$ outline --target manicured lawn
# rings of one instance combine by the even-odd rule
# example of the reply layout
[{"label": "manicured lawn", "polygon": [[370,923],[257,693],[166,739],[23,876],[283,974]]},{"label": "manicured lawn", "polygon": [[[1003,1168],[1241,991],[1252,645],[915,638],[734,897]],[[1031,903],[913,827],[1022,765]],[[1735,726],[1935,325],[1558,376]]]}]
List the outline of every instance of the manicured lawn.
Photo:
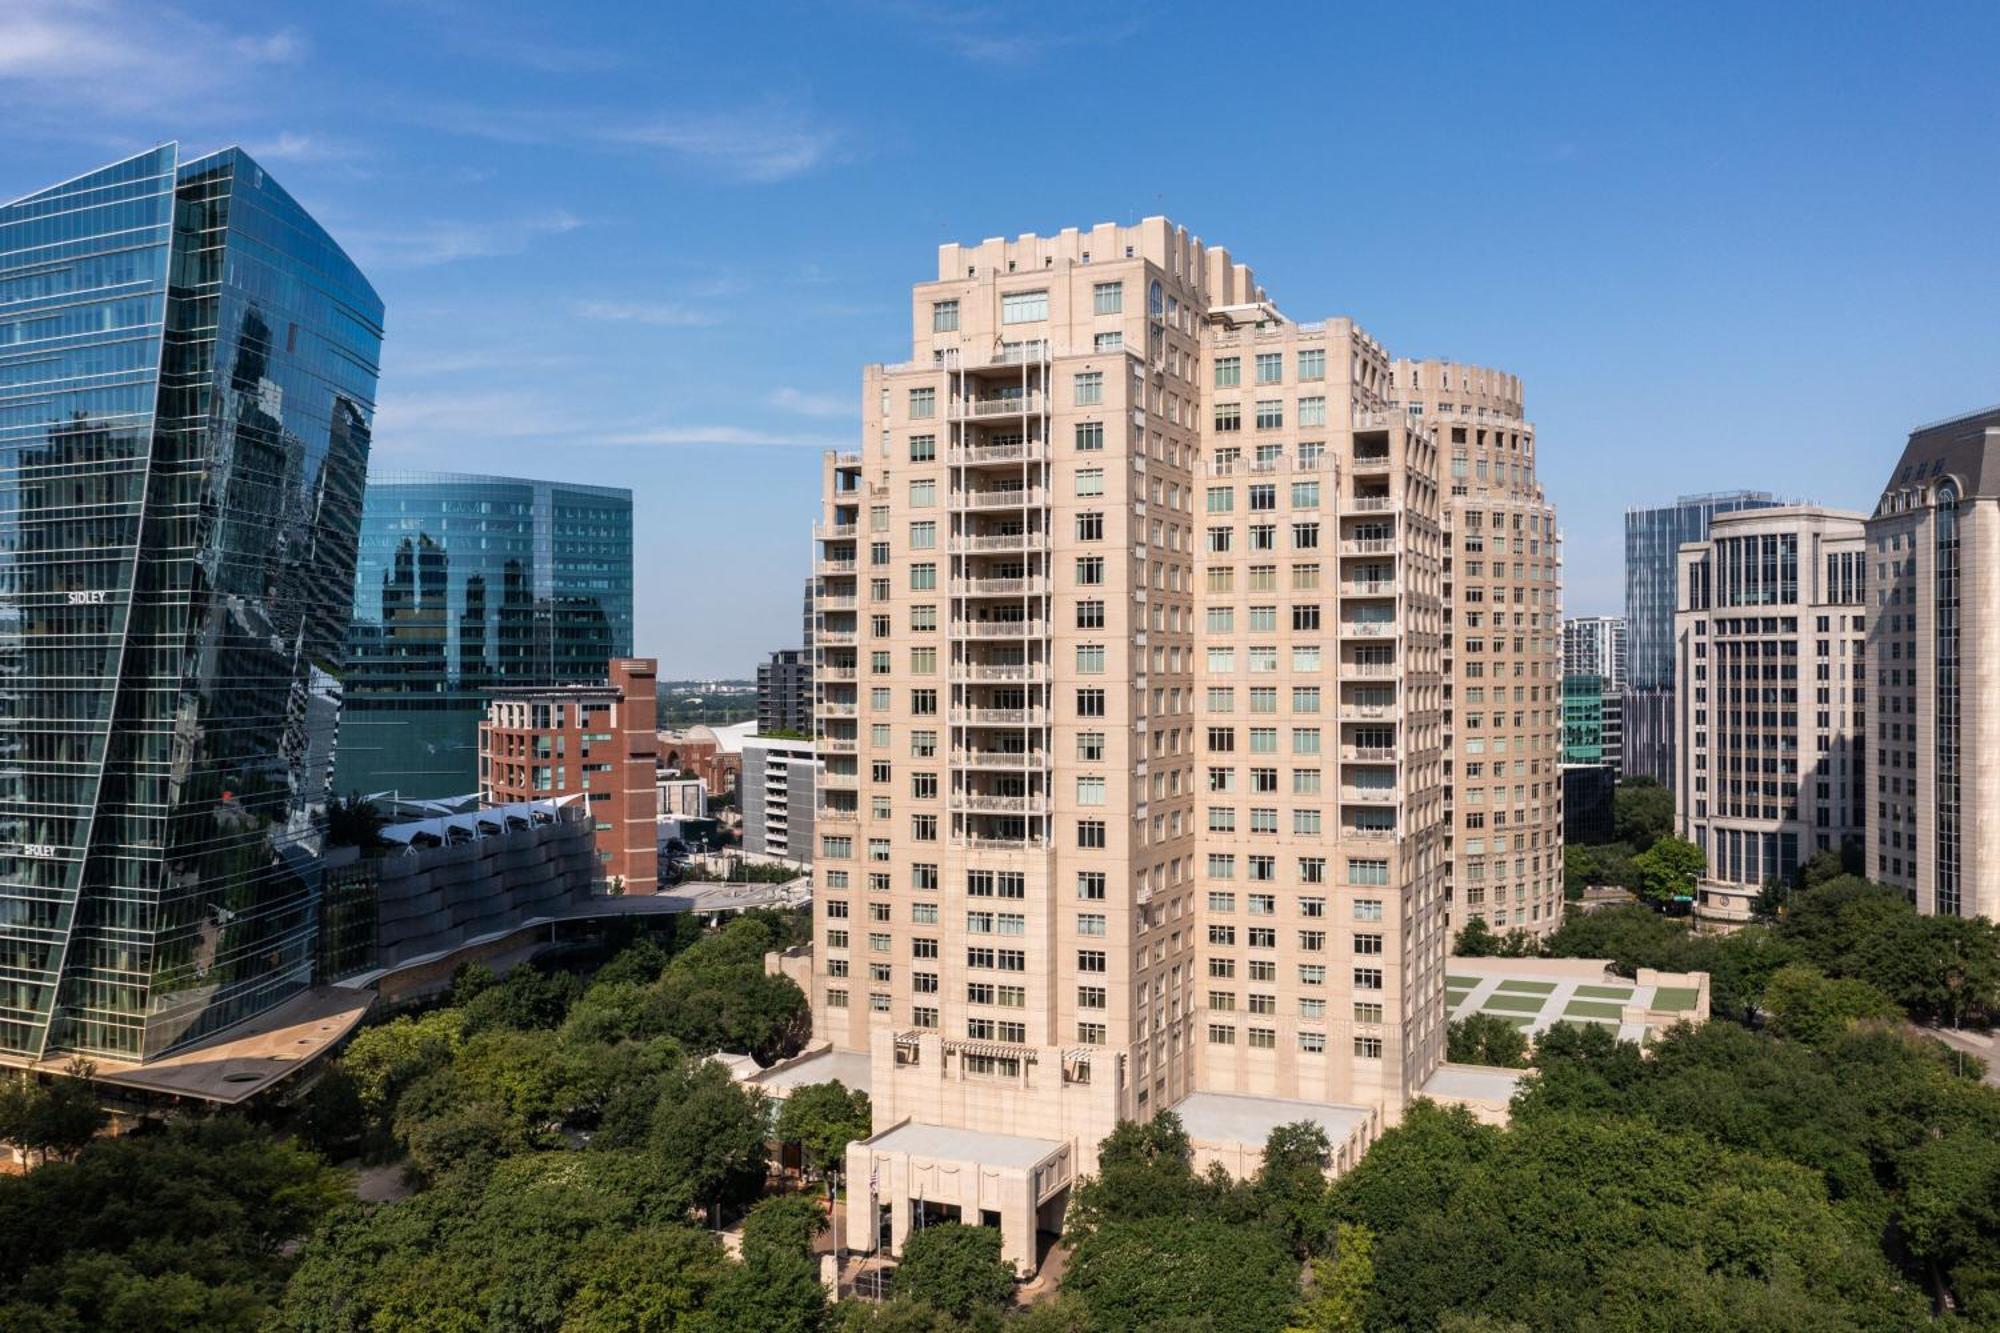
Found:
[{"label": "manicured lawn", "polygon": [[1498,983],[1497,990],[1503,992],[1546,995],[1554,992],[1557,983],[1517,979],[1506,979]]},{"label": "manicured lawn", "polygon": [[1479,983],[1479,978],[1473,977],[1447,975],[1447,986],[1468,989],[1475,987]]},{"label": "manicured lawn", "polygon": [[1610,1000],[1629,1002],[1635,993],[1632,988],[1580,985],[1575,988],[1574,995],[1580,998]]},{"label": "manicured lawn", "polygon": [[1656,990],[1652,1008],[1661,1010],[1684,1011],[1695,1009],[1698,999],[1698,992],[1695,988],[1679,987],[1661,987]]},{"label": "manicured lawn", "polygon": [[1543,998],[1536,996],[1495,995],[1488,998],[1481,1007],[1484,1012],[1504,1011],[1518,1013],[1539,1014],[1544,1004]]},{"label": "manicured lawn", "polygon": [[1564,1014],[1565,1018],[1588,1019],[1599,1019],[1617,1021],[1622,1017],[1622,1010],[1619,1005],[1587,1000],[1573,1000],[1565,1007]]}]

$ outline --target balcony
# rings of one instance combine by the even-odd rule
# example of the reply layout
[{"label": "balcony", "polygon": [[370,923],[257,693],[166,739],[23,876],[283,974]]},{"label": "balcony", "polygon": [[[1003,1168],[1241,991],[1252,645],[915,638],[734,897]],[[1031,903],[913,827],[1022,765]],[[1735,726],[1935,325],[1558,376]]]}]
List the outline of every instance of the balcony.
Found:
[{"label": "balcony", "polygon": [[820,824],[855,824],[859,822],[860,813],[858,808],[825,806],[818,806],[815,811],[815,819]]},{"label": "balcony", "polygon": [[953,491],[951,498],[954,507],[963,510],[987,511],[1042,506],[1045,502],[1045,492],[1036,487],[1011,489]]},{"label": "balcony", "polygon": [[1396,542],[1389,538],[1369,538],[1343,541],[1339,546],[1342,556],[1381,555],[1395,554],[1397,547]]},{"label": "balcony", "polygon": [[1050,839],[1045,836],[1025,832],[1015,835],[967,832],[953,835],[952,840],[953,845],[975,850],[1014,851],[1043,851],[1051,847]]},{"label": "balcony", "polygon": [[976,640],[1000,640],[1007,641],[1046,637],[1049,632],[1049,622],[1039,620],[1023,621],[998,621],[954,620],[950,622],[952,637]]},{"label": "balcony", "polygon": [[1048,544],[1044,535],[1024,532],[1015,534],[987,535],[954,538],[950,546],[951,552],[959,554],[1004,553],[1021,553],[1044,549]]},{"label": "balcony", "polygon": [[953,583],[953,592],[969,597],[1044,595],[1050,591],[1050,581],[1044,576],[1010,578],[965,578]]},{"label": "balcony", "polygon": [[1342,750],[1342,758],[1349,762],[1383,763],[1394,762],[1396,758],[1395,747],[1363,746],[1344,746]]},{"label": "balcony", "polygon": [[1345,826],[1340,831],[1341,839],[1368,842],[1392,842],[1397,836],[1396,830],[1392,828]]},{"label": "balcony", "polygon": [[858,771],[839,771],[831,769],[823,769],[819,776],[819,785],[823,788],[846,789],[858,789],[860,779]]},{"label": "balcony", "polygon": [[1338,624],[1341,637],[1352,638],[1391,638],[1395,636],[1397,627],[1394,621],[1343,621]]},{"label": "balcony", "polygon": [[821,558],[815,562],[815,570],[822,575],[841,576],[853,576],[857,571],[857,561],[852,558]]},{"label": "balcony", "polygon": [[966,682],[1011,684],[1024,683],[1044,683],[1047,679],[1047,668],[1039,665],[994,665],[962,663],[954,665],[953,679]]},{"label": "balcony", "polygon": [[965,446],[949,450],[947,460],[951,465],[974,466],[1017,464],[1041,460],[1048,455],[1040,441],[1025,441],[1021,443]]},{"label": "balcony", "polygon": [[858,680],[859,673],[857,668],[853,666],[822,665],[815,668],[815,677],[820,680],[838,682],[854,682]]},{"label": "balcony", "polygon": [[850,737],[827,737],[819,740],[817,748],[823,753],[845,755],[858,754],[858,738]]},{"label": "balcony", "polygon": [[1398,673],[1398,664],[1391,662],[1343,662],[1340,669],[1342,675],[1370,678],[1394,678]]},{"label": "balcony", "polygon": [[1396,580],[1390,579],[1376,579],[1374,580],[1346,581],[1340,585],[1340,595],[1347,597],[1394,597],[1397,592]]},{"label": "balcony", "polygon": [[1339,707],[1339,720],[1343,722],[1355,722],[1389,720],[1396,716],[1395,704],[1388,703],[1356,703],[1342,702]]},{"label": "balcony", "polygon": [[816,709],[819,716],[829,718],[855,718],[858,714],[858,705],[853,702],[838,702],[829,700],[821,702]]},{"label": "balcony", "polygon": [[1041,750],[1016,751],[975,749],[954,749],[951,754],[951,762],[957,766],[985,770],[1015,771],[1040,770],[1047,766],[1048,752]]},{"label": "balcony", "polygon": [[1360,514],[1376,515],[1395,512],[1398,508],[1398,502],[1392,497],[1384,495],[1346,496],[1341,500],[1341,511],[1343,515]]},{"label": "balcony", "polygon": [[1389,805],[1395,803],[1397,795],[1393,788],[1365,788],[1343,787],[1341,793],[1342,803],[1362,805]]},{"label": "balcony", "polygon": [[1012,709],[969,707],[951,710],[950,719],[954,725],[969,726],[1040,726],[1046,724],[1046,710],[1039,708]]},{"label": "balcony", "polygon": [[858,609],[858,600],[855,596],[846,594],[824,595],[817,598],[816,605],[821,612],[851,612]]},{"label": "balcony", "polygon": [[1042,816],[1049,812],[1048,798],[1042,795],[1022,796],[1006,796],[983,793],[953,793],[950,804],[954,811],[971,814],[986,814],[1028,816]]},{"label": "balcony", "polygon": [[854,540],[858,534],[858,526],[855,522],[837,523],[818,522],[813,525],[813,535],[818,540]]},{"label": "balcony", "polygon": [[1349,470],[1357,474],[1370,474],[1387,473],[1392,468],[1392,460],[1387,454],[1379,455],[1356,455],[1351,460]]},{"label": "balcony", "polygon": [[1007,394],[956,400],[951,405],[951,417],[957,420],[975,420],[1025,416],[1040,413],[1043,409],[1043,396],[1038,390],[1020,393]]},{"label": "balcony", "polygon": [[815,643],[827,647],[854,647],[857,642],[857,633],[853,630],[840,630],[822,629],[815,632]]}]

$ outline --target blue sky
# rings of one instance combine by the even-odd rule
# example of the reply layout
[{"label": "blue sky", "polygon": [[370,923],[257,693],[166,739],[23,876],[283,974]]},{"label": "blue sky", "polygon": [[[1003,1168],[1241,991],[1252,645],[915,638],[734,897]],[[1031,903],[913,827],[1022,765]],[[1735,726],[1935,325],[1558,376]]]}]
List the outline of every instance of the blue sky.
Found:
[{"label": "blue sky", "polygon": [[1866,508],[1912,425],[2000,400],[2000,4],[1301,6],[1069,5],[493,3],[488,0],[349,0],[341,4],[5,0],[0,19],[0,196],[12,197],[168,137],[197,150],[242,142],[350,248],[389,305],[376,455],[379,467],[449,467],[630,485],[638,500],[638,645],[670,675],[748,674],[758,654],[794,642],[821,448],[855,446],[860,365],[908,355],[906,287],[934,272],[936,244],[1164,213],[1242,257],[1294,319],[1350,314],[1399,354],[1456,357],[1522,374],[1567,541],[1568,609],[1577,614],[1620,610],[1623,509],[1691,491],[1751,486]]}]

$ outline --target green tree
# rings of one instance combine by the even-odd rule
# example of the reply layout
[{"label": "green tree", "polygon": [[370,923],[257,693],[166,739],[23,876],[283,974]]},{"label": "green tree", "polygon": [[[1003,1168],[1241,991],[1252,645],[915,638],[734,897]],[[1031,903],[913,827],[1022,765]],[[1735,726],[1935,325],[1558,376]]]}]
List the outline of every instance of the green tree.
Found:
[{"label": "green tree", "polygon": [[1458,957],[1495,957],[1500,955],[1502,947],[1501,937],[1491,929],[1482,915],[1472,915],[1456,936],[1452,946],[1452,955]]},{"label": "green tree", "polygon": [[756,1250],[786,1251],[799,1254],[810,1254],[815,1237],[825,1232],[829,1225],[828,1216],[814,1199],[802,1194],[785,1194],[763,1199],[755,1205],[745,1217],[743,1227],[743,1244],[746,1253]]},{"label": "green tree", "polygon": [[1314,1122],[1304,1121],[1274,1127],[1268,1136],[1258,1174],[1251,1190],[1264,1221],[1302,1259],[1322,1249],[1332,1228],[1328,1212],[1326,1172],[1332,1158],[1332,1146],[1324,1129]]},{"label": "green tree", "polygon": [[868,1094],[858,1090],[851,1091],[837,1080],[796,1088],[780,1105],[776,1128],[779,1140],[800,1143],[808,1168],[830,1179],[841,1172],[848,1143],[868,1137],[871,1131],[871,1109]]},{"label": "green tree", "polygon": [[1587,889],[1602,881],[1603,872],[1592,848],[1579,844],[1565,844],[1563,851],[1565,901],[1578,902],[1582,900]]},{"label": "green tree", "polygon": [[44,1082],[29,1076],[0,1076],[0,1140],[19,1146],[49,1161],[72,1160],[95,1139],[108,1121],[92,1081],[96,1069],[87,1061],[71,1060],[63,1074]]},{"label": "green tree", "polygon": [[1365,1313],[1374,1283],[1373,1251],[1375,1238],[1366,1227],[1344,1222],[1338,1226],[1333,1256],[1312,1259],[1310,1266],[1311,1290],[1302,1302],[1287,1333],[1361,1333],[1365,1328]]},{"label": "green tree", "polygon": [[719,1065],[707,1061],[684,1070],[667,1083],[656,1113],[647,1146],[654,1163],[675,1186],[686,1205],[701,1210],[747,1206],[762,1191],[768,1168],[766,1135],[768,1127],[762,1095],[735,1083]]},{"label": "green tree", "polygon": [[328,845],[335,847],[354,847],[370,850],[386,846],[380,834],[389,822],[386,814],[371,801],[355,792],[343,798],[338,796],[328,804],[325,815],[325,834]]},{"label": "green tree", "polygon": [[1528,1039],[1515,1024],[1498,1015],[1475,1013],[1448,1025],[1446,1059],[1453,1063],[1522,1068],[1528,1064]]},{"label": "green tree", "polygon": [[899,1292],[962,1321],[970,1319],[979,1310],[1003,1308],[1013,1295],[1015,1275],[1012,1264],[1002,1258],[1002,1236],[997,1228],[946,1224],[925,1227],[912,1233],[906,1242],[894,1279]]},{"label": "green tree", "polygon": [[1653,840],[1648,848],[1634,857],[1633,863],[1639,878],[1639,892],[1656,901],[1692,896],[1706,867],[1706,857],[1694,843],[1664,835]]},{"label": "green tree", "polygon": [[1777,971],[1769,980],[1762,1003],[1769,1015],[1773,1032],[1815,1048],[1827,1046],[1855,1023],[1866,1020],[1895,1021],[1903,1016],[1896,1003],[1873,986],[1857,979],[1830,978],[1809,964],[1792,964]]},{"label": "green tree", "polygon": [[611,1240],[592,1256],[564,1310],[560,1333],[670,1333],[674,1330],[701,1330],[708,1326],[703,1316],[714,1290],[733,1268],[711,1235],[685,1227],[657,1227],[637,1230]]},{"label": "green tree", "polygon": [[1276,1235],[1261,1227],[1248,1227],[1217,1219],[1154,1217],[1110,1223],[1084,1237],[1075,1249],[1064,1280],[1065,1290],[1081,1301],[1096,1333],[1134,1333],[1157,1329],[1200,1329],[1213,1333],[1269,1333],[1286,1325],[1297,1291],[1297,1265]]},{"label": "green tree", "polygon": [[1614,841],[1630,845],[1636,853],[1645,853],[1658,839],[1671,835],[1674,824],[1672,792],[1652,778],[1636,777],[1621,782],[1614,793]]}]

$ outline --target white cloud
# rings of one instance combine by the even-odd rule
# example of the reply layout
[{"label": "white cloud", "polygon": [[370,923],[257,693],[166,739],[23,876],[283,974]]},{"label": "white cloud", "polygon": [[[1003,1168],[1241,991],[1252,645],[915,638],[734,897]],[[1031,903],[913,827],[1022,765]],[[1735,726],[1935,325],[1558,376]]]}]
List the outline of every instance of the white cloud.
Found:
[{"label": "white cloud", "polygon": [[331,163],[352,161],[362,155],[358,149],[317,135],[280,131],[274,139],[245,145],[252,156],[263,162]]},{"label": "white cloud", "polygon": [[549,214],[479,222],[443,220],[410,223],[390,228],[338,228],[345,247],[363,267],[400,268],[430,267],[464,260],[521,254],[538,238],[575,231],[585,223],[567,212],[557,211]]},{"label": "white cloud", "polygon": [[[238,114],[229,90],[240,90],[246,61],[254,65],[288,63],[304,53],[304,41],[289,30],[265,34],[235,34],[167,7],[128,0],[7,0],[0,4],[0,90],[26,94],[10,98],[15,132],[29,118],[52,131],[74,136],[122,119],[147,118],[151,131],[140,142],[151,142],[158,117],[171,111],[175,127],[223,123]],[[213,73],[228,68],[233,76],[219,91]]]},{"label": "white cloud", "polygon": [[576,302],[572,307],[575,314],[584,319],[609,322],[627,322],[666,327],[693,327],[713,323],[712,318],[703,312],[668,302],[616,301],[612,300],[588,300]]},{"label": "white cloud", "polygon": [[858,398],[853,395],[808,393],[786,385],[770,395],[770,404],[782,410],[813,417],[852,417],[858,413]]},{"label": "white cloud", "polygon": [[236,38],[230,46],[237,54],[259,63],[276,64],[291,64],[303,57],[307,50],[307,41],[293,29],[285,29],[267,36],[247,36]]},{"label": "white cloud", "polygon": [[700,171],[747,183],[773,183],[804,174],[838,159],[842,136],[833,126],[779,105],[767,105],[722,112],[619,115],[598,111],[569,111],[486,106],[412,107],[409,114],[429,127],[515,144],[588,144],[603,148],[653,152]]}]

